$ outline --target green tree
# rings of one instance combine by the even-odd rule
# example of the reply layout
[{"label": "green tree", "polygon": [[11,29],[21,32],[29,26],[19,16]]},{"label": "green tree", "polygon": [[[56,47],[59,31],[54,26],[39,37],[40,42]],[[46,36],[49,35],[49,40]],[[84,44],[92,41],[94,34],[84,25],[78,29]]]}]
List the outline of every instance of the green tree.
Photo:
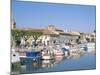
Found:
[{"label": "green tree", "polygon": [[27,30],[17,30],[13,29],[15,30],[11,30],[13,40],[15,41],[16,45],[16,46],[20,46],[21,40],[21,38],[24,38],[26,42],[30,37],[31,35],[34,39],[35,41],[35,45],[37,40],[43,33],[41,32],[35,32]]},{"label": "green tree", "polygon": [[20,46],[21,40],[20,41],[21,37],[23,37],[23,32],[22,32],[18,30],[11,30],[12,38],[16,45],[16,46]]},{"label": "green tree", "polygon": [[32,33],[31,33],[34,39],[35,42],[35,44],[38,39],[43,33],[39,32],[34,32]]}]

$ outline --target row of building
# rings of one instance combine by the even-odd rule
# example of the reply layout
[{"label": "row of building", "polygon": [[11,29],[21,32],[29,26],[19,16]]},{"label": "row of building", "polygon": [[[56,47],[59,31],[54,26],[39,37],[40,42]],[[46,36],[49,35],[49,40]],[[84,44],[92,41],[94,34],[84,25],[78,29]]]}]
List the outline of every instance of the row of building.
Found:
[{"label": "row of building", "polygon": [[[15,21],[12,21],[11,29],[12,28],[13,29],[27,31],[37,32],[41,32],[44,34],[38,38],[37,42],[40,42],[41,40],[41,43],[46,45],[61,44],[66,44],[71,43],[69,44],[74,44],[86,42],[95,42],[96,40],[95,36],[95,32],[91,33],[85,33],[77,32],[69,31],[71,32],[66,32],[60,29],[58,29],[53,25],[48,25],[48,27],[41,29],[42,28],[38,29],[26,28],[21,28],[23,29],[16,28],[16,24]],[[32,37],[31,37],[26,41],[31,45],[33,41],[34,43],[34,38]]]}]

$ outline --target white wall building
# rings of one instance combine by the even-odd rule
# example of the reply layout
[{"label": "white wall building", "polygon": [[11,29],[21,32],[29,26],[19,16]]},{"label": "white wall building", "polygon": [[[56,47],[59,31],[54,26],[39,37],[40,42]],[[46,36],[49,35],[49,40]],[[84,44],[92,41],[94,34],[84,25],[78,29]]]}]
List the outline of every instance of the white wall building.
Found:
[{"label": "white wall building", "polygon": [[[38,38],[37,42],[40,41],[43,43],[41,44],[48,45],[59,44],[63,44],[68,43],[74,41],[76,41],[76,38],[77,40],[80,35],[79,32],[65,32],[62,30],[55,28],[54,25],[50,25],[46,28],[42,29],[21,29],[23,30],[35,32],[41,32],[44,34]],[[32,44],[32,40],[35,40],[33,39],[35,38],[31,37],[26,41],[29,42],[31,44]]]},{"label": "white wall building", "polygon": [[77,31],[77,33],[68,32],[64,32],[63,30],[56,29],[53,25],[49,25],[47,28],[47,30],[46,28],[43,32],[44,35],[40,37],[42,38],[39,38],[43,41],[41,42],[46,44],[44,45],[52,44],[50,45],[57,44],[62,44],[70,42],[71,40],[74,41],[72,40],[76,41],[76,38],[77,40],[80,35]]}]

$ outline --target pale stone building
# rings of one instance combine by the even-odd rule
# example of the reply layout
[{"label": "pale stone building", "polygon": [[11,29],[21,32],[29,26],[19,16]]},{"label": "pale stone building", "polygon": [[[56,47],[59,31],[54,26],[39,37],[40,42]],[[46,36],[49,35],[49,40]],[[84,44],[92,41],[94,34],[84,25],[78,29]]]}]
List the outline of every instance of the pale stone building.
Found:
[{"label": "pale stone building", "polygon": [[96,33],[94,32],[92,33],[81,33],[80,36],[81,36],[80,41],[83,42],[96,42]]},{"label": "pale stone building", "polygon": [[[41,41],[42,44],[48,45],[59,44],[63,44],[68,43],[73,41],[74,43],[76,40],[76,38],[77,40],[80,35],[80,33],[78,32],[65,32],[62,30],[55,28],[55,26],[54,25],[50,25],[46,28],[42,29],[21,29],[23,30],[30,31],[31,30],[33,32],[41,32],[44,34],[38,38],[37,42],[40,41]],[[30,44],[31,46],[32,42],[33,41],[35,40],[33,39],[35,38],[31,37],[27,40]]]}]

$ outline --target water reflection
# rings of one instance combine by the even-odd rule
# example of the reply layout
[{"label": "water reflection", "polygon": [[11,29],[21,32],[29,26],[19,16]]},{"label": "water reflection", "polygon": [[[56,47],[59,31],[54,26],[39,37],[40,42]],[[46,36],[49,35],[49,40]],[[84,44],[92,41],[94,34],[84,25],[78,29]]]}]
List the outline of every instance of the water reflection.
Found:
[{"label": "water reflection", "polygon": [[70,56],[69,55],[70,59],[78,60],[82,55],[78,54],[74,54]]},{"label": "water reflection", "polygon": [[55,60],[42,60],[42,68],[47,68],[48,67],[49,68],[54,66],[54,64]]},{"label": "water reflection", "polygon": [[33,61],[26,62],[23,64],[21,64],[21,68],[20,73],[23,74],[33,73],[44,72],[61,71],[65,71],[74,70],[78,70],[82,69],[80,70],[84,69],[82,70],[87,69],[95,69],[96,65],[96,55],[94,54],[87,54],[81,55],[77,54],[73,54],[73,55],[67,57],[61,56],[57,56],[52,60],[47,60]]},{"label": "water reflection", "polygon": [[61,62],[64,58],[64,56],[55,56],[55,62],[53,63],[57,64]]},{"label": "water reflection", "polygon": [[39,72],[39,69],[41,71],[46,69],[49,68],[47,69],[52,68],[59,63],[64,59],[64,56],[57,56],[59,57],[55,57],[55,58],[51,60],[47,60],[35,61],[25,62],[25,63],[21,65],[21,73],[28,73],[35,72]]},{"label": "water reflection", "polygon": [[22,65],[21,66],[22,72],[26,72],[31,71],[29,72],[34,71],[35,71],[39,69],[41,69],[42,63],[42,61],[31,61],[27,62]]}]

